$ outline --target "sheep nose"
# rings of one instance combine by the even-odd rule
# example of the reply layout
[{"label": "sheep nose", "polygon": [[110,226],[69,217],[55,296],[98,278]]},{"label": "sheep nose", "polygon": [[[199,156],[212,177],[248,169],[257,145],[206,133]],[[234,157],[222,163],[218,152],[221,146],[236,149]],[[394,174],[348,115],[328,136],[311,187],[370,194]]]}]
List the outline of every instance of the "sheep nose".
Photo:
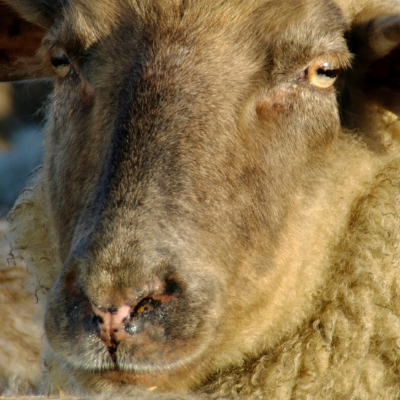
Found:
[{"label": "sheep nose", "polygon": [[115,352],[119,343],[126,339],[127,333],[125,327],[130,318],[133,309],[127,305],[123,305],[119,307],[115,306],[110,306],[109,308],[105,309],[99,306],[92,304],[93,311],[98,324],[100,338],[109,349],[110,353]]},{"label": "sheep nose", "polygon": [[99,339],[104,343],[113,359],[115,360],[118,345],[129,337],[147,329],[151,329],[148,324],[161,323],[164,319],[165,313],[177,297],[177,294],[167,289],[175,289],[178,287],[174,284],[169,286],[163,286],[168,290],[160,293],[155,293],[149,294],[141,298],[133,307],[125,304],[119,306],[113,305],[106,307],[97,304],[91,303],[92,311],[94,314],[94,321]]},{"label": "sheep nose", "polygon": [[[166,322],[174,312],[182,297],[182,286],[175,276],[169,276],[160,278],[154,278],[141,285],[135,284],[126,289],[117,289],[110,287],[106,290],[97,290],[93,296],[85,296],[91,308],[92,321],[91,326],[98,338],[103,342],[112,358],[116,363],[118,347],[124,341],[131,343],[139,340],[143,336],[151,335],[164,329]],[[90,294],[95,291],[86,289]],[[131,289],[131,287],[139,287],[140,289]]]}]

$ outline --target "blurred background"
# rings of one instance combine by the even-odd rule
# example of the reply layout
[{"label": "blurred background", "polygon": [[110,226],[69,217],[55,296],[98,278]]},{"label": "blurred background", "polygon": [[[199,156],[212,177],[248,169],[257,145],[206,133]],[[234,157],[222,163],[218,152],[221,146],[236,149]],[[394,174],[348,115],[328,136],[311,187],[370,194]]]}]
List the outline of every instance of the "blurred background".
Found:
[{"label": "blurred background", "polygon": [[43,139],[44,105],[52,88],[50,82],[26,83],[15,84],[7,83],[0,83],[0,220],[5,218],[12,205],[30,173],[41,163],[42,153],[41,144]]}]

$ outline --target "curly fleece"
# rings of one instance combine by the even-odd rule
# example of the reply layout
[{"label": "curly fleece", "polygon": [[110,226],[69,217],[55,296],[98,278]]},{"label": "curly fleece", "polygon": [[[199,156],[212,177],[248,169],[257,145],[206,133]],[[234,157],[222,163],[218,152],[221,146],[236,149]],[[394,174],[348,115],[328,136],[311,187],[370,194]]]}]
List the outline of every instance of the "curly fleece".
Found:
[{"label": "curly fleece", "polygon": [[315,310],[311,318],[298,329],[297,333],[289,338],[282,338],[281,344],[272,349],[266,349],[261,357],[249,358],[240,366],[215,375],[200,389],[214,395],[231,398],[316,399],[400,399],[400,277],[399,271],[400,247],[400,160],[394,159],[377,175],[368,192],[353,207],[349,227],[332,255],[330,278],[326,280],[326,284],[315,296]]}]

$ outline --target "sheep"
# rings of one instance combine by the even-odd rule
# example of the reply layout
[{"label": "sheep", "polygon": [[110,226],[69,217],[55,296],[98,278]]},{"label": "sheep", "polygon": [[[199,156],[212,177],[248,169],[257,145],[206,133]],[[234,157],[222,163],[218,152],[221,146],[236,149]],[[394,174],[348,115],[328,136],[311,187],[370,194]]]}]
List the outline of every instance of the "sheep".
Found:
[{"label": "sheep", "polygon": [[22,25],[34,43],[44,34],[37,57],[23,46],[24,53],[4,58],[10,62],[1,68],[2,79],[55,78],[55,90],[49,105],[44,162],[21,195],[9,217],[10,229],[7,237],[15,266],[31,273],[28,290],[36,295],[45,328],[44,358],[45,370],[38,391],[55,394],[60,390],[75,395],[102,393],[117,395],[164,392],[232,398],[321,399],[354,398],[400,398],[400,299],[400,183],[399,130],[395,89],[400,23],[396,4],[367,2],[361,10],[358,2],[266,0],[72,1],[68,2],[9,0],[9,4],[32,25]]}]

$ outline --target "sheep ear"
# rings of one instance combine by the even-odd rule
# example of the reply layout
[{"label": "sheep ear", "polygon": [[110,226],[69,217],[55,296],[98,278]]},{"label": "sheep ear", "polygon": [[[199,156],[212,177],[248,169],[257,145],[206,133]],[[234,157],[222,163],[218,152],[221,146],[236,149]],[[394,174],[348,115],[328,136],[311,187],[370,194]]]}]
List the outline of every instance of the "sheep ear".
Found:
[{"label": "sheep ear", "polygon": [[52,72],[48,69],[44,68],[36,54],[46,30],[45,28],[50,25],[50,11],[40,14],[41,1],[30,2],[36,6],[30,7],[28,1],[9,1],[5,2],[0,0],[0,81],[10,81],[42,78],[50,76]]},{"label": "sheep ear", "polygon": [[367,68],[365,75],[364,89],[369,99],[378,103],[400,116],[400,14],[396,14],[377,18],[359,27],[355,27],[352,32],[349,43],[350,49],[355,55],[353,66],[355,76],[359,71],[357,70]]}]

